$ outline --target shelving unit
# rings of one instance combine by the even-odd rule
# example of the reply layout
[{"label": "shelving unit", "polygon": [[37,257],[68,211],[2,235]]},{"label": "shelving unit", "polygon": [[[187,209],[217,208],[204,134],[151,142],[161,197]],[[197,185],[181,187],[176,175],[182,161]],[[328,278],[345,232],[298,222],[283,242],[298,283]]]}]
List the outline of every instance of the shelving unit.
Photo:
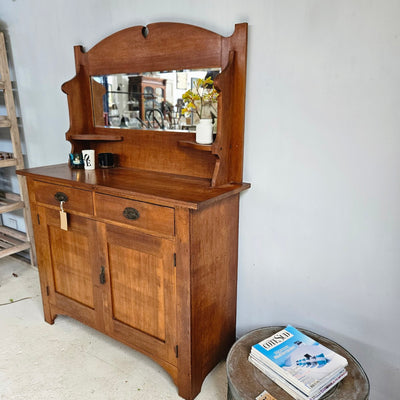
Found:
[{"label": "shelving unit", "polygon": [[[0,190],[0,214],[23,209],[24,216],[27,233],[22,232],[5,226],[0,226],[0,258],[24,251],[29,249],[31,264],[36,265],[36,257],[32,240],[33,238],[29,209],[28,194],[25,179],[21,176],[17,176],[20,190],[20,194],[11,193]],[[10,139],[13,151],[12,153],[4,153],[0,152],[0,168],[13,167],[17,170],[25,168],[21,148],[20,138],[16,113],[12,86],[9,73],[8,61],[5,43],[4,34],[0,31],[0,90],[3,96],[6,110],[6,115],[0,115],[0,128],[8,128],[10,133]]]}]

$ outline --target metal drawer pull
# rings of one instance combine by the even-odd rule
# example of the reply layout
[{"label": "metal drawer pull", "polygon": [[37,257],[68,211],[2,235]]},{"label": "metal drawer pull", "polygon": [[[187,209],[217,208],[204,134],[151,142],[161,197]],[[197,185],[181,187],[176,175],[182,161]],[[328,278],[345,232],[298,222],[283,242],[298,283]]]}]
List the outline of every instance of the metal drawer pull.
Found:
[{"label": "metal drawer pull", "polygon": [[123,212],[123,216],[128,219],[133,220],[137,220],[139,217],[140,216],[139,211],[134,208],[130,207],[126,207]]},{"label": "metal drawer pull", "polygon": [[57,201],[60,202],[66,202],[68,201],[68,197],[65,193],[61,192],[57,192],[54,196]]}]

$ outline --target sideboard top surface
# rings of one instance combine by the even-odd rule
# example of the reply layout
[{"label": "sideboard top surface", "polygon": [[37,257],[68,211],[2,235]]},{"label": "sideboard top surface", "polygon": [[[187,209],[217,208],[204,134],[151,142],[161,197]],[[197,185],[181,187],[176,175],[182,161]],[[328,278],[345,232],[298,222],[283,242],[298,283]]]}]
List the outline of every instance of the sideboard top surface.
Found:
[{"label": "sideboard top surface", "polygon": [[249,183],[239,183],[229,184],[217,187],[210,187],[208,179],[195,179],[183,176],[125,168],[96,169],[91,171],[80,169],[71,169],[67,163],[49,166],[18,170],[18,174],[47,182],[76,187],[88,190],[95,190],[96,192],[135,198],[144,201],[154,201],[160,204],[172,206],[179,206],[194,209],[200,209],[212,203],[240,192],[250,187]]}]

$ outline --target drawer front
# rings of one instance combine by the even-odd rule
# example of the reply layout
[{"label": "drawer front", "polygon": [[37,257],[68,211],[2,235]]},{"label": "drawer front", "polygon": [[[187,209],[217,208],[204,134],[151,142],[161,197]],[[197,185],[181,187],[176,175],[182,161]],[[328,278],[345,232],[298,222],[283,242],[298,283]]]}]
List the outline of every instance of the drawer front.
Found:
[{"label": "drawer front", "polygon": [[113,196],[100,194],[97,193],[95,197],[95,210],[96,216],[100,218],[114,221],[143,229],[149,230],[158,233],[174,236],[174,209],[172,208]]},{"label": "drawer front", "polygon": [[55,184],[51,184],[38,181],[35,181],[34,186],[36,202],[46,205],[50,205],[60,207],[60,201],[56,198],[62,199],[65,195],[67,200],[63,202],[63,207],[66,212],[73,211],[93,215],[93,207],[92,192]]}]

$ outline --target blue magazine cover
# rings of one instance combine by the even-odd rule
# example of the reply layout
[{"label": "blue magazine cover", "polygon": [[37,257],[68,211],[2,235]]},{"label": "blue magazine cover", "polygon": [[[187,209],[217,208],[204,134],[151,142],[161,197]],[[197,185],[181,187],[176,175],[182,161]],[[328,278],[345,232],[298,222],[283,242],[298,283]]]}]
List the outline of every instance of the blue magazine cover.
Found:
[{"label": "blue magazine cover", "polygon": [[322,345],[293,327],[289,325],[287,327],[252,347],[252,353],[261,361],[291,382],[306,394],[312,393],[316,391],[334,376],[339,370],[344,368],[347,364],[347,360],[343,357]]}]

